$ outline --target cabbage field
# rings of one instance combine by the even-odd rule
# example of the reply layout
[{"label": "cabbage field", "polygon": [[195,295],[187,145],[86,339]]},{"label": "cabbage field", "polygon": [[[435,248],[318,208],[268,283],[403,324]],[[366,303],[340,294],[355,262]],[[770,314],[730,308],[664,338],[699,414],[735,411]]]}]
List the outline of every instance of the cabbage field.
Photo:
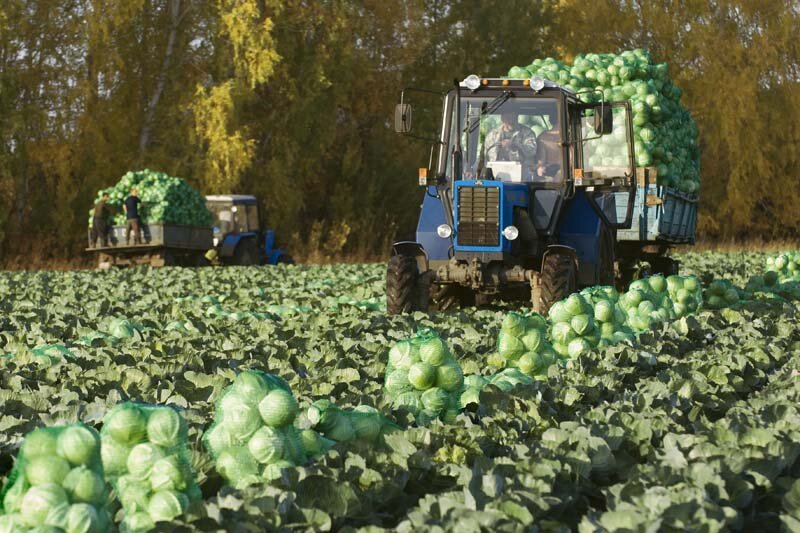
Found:
[{"label": "cabbage field", "polygon": [[[364,531],[395,529],[402,531],[654,530],[800,529],[800,330],[798,322],[800,254],[771,257],[756,253],[682,254],[682,273],[696,276],[701,285],[693,294],[705,304],[696,313],[621,329],[615,344],[593,343],[560,365],[561,355],[545,338],[545,323],[530,317],[517,341],[542,355],[543,368],[519,357],[516,368],[498,369],[508,363],[500,332],[511,308],[467,309],[445,313],[387,316],[384,309],[385,265],[297,266],[0,273],[0,472],[6,509],[27,501],[26,519],[45,521],[48,507],[67,510],[65,531],[102,531],[110,520],[124,531],[147,530],[164,518],[163,530],[254,531],[298,529]],[[251,437],[246,460],[221,427],[235,423]],[[408,406],[431,404],[442,416],[430,417]],[[51,450],[47,468],[35,468],[38,450]],[[601,293],[586,293],[581,305],[607,301]],[[0,516],[0,533],[23,530]],[[405,357],[422,358],[410,371],[402,371]],[[50,435],[35,428],[70,425]],[[93,507],[109,500],[107,516]],[[609,311],[606,324],[623,320]],[[108,486],[97,485],[103,467]],[[102,445],[102,468],[97,461],[97,447]]]}]

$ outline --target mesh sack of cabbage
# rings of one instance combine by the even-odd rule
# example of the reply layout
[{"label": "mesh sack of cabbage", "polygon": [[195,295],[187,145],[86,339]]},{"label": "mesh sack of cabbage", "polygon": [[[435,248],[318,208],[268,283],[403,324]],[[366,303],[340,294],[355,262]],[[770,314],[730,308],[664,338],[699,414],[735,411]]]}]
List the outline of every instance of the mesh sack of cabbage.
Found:
[{"label": "mesh sack of cabbage", "polygon": [[600,338],[598,346],[612,345],[624,341],[632,341],[634,337],[633,331],[627,326],[625,313],[619,305],[619,293],[613,286],[595,286],[582,289],[581,294],[589,300],[593,307],[593,316],[596,328],[600,331]]},{"label": "mesh sack of cabbage", "polygon": [[563,358],[573,359],[598,346],[600,339],[600,332],[594,320],[594,309],[592,303],[585,295],[574,293],[567,298],[553,304],[550,309],[549,316],[551,327],[550,332],[554,350]]},{"label": "mesh sack of cabbage", "polygon": [[[578,96],[586,102],[613,101],[631,101],[636,165],[657,167],[658,184],[674,187],[686,193],[696,193],[699,189],[699,150],[697,140],[697,127],[689,112],[681,103],[682,91],[670,81],[667,63],[654,64],[648,50],[636,49],[614,54],[578,54],[570,64],[551,58],[537,59],[525,67],[512,67],[507,74],[512,78],[527,78],[536,75],[552,81],[573,92],[587,91]],[[589,166],[612,166],[628,163],[615,160],[618,144],[627,142],[628,134],[623,124],[617,124],[612,134],[587,145],[585,157]],[[539,135],[535,125],[530,124]]]},{"label": "mesh sack of cabbage", "polygon": [[[776,281],[780,282],[791,281],[800,281],[800,252],[784,252],[774,257],[768,257],[766,260],[766,267],[767,273],[774,272],[777,278]],[[774,282],[768,284],[774,286]],[[765,272],[765,282],[766,280],[766,274]]]},{"label": "mesh sack of cabbage", "polygon": [[498,337],[495,353],[490,354],[487,359],[488,364],[497,368],[517,368],[529,376],[546,376],[549,367],[556,362],[558,356],[551,345],[547,340],[547,322],[541,315],[534,313],[524,315],[511,312],[504,317]]},{"label": "mesh sack of cabbage", "polygon": [[100,437],[96,430],[81,423],[70,425],[35,429],[26,435],[13,469],[0,496],[0,531],[7,532],[29,531],[39,527],[42,531],[91,532],[99,533],[111,530],[112,520],[108,507],[109,499],[109,490],[106,484],[100,454]]},{"label": "mesh sack of cabbage", "polygon": [[676,318],[673,302],[669,295],[667,282],[663,275],[655,275],[632,282],[628,291],[622,294],[619,301],[620,307],[625,311],[627,325],[637,333],[646,331],[652,328],[654,324],[668,321]]},{"label": "mesh sack of cabbage", "polygon": [[278,376],[254,370],[240,372],[232,384],[224,390],[216,405],[215,421],[203,436],[204,444],[215,460],[217,472],[234,487],[241,487],[281,477],[281,469],[305,464],[309,458],[323,454],[327,449],[327,445],[316,431],[309,429],[301,430],[293,425],[299,411],[299,406],[287,382]]},{"label": "mesh sack of cabbage", "polygon": [[[114,220],[115,225],[125,225],[125,215],[121,208],[132,188],[136,188],[142,202],[139,209],[141,220],[148,223],[165,223],[195,226],[210,226],[213,217],[206,207],[204,197],[181,178],[170,176],[164,173],[145,169],[145,170],[127,173],[112,187],[98,191],[97,202],[105,192],[109,194],[108,206],[116,209]],[[90,211],[90,227],[92,222],[93,211]]]},{"label": "mesh sack of cabbage", "polygon": [[412,338],[398,342],[389,351],[385,380],[385,391],[395,409],[403,408],[415,415],[420,423],[437,417],[449,423],[460,413],[459,394],[464,382],[462,369],[451,353],[446,343],[431,329],[422,329]]},{"label": "mesh sack of cabbage", "polygon": [[681,318],[696,313],[702,305],[703,301],[702,287],[699,279],[694,276],[688,276],[672,275],[666,278],[667,284],[667,289],[669,296],[672,301],[674,314],[676,318]]},{"label": "mesh sack of cabbage", "polygon": [[703,298],[704,306],[711,309],[720,309],[730,307],[738,303],[740,299],[739,293],[736,287],[728,280],[720,279],[712,281],[709,285],[703,292]]},{"label": "mesh sack of cabbage", "polygon": [[306,415],[313,429],[319,433],[327,440],[335,442],[351,442],[357,440],[372,444],[380,443],[384,434],[400,428],[384,416],[374,407],[363,405],[350,409],[341,409],[328,400],[316,400],[307,410]]},{"label": "mesh sack of cabbage", "polygon": [[191,464],[186,423],[181,415],[174,407],[125,402],[113,407],[104,417],[101,432],[101,455],[106,476],[115,490],[116,497],[125,512],[120,529],[124,531],[149,531],[159,522],[169,522],[183,514],[191,503],[202,498]]}]

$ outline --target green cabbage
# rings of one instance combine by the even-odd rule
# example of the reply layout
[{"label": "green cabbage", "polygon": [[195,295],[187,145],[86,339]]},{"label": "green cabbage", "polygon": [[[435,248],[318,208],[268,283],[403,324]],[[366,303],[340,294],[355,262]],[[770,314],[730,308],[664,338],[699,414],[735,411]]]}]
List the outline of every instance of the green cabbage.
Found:
[{"label": "green cabbage", "polygon": [[411,385],[408,380],[408,372],[398,368],[386,373],[385,383],[385,387],[388,393],[392,395],[395,395],[405,391],[411,390]]},{"label": "green cabbage", "polygon": [[498,352],[503,356],[509,359],[515,359],[521,355],[525,350],[525,344],[518,338],[501,330],[498,336]]},{"label": "green cabbage", "polygon": [[259,409],[244,401],[231,391],[229,391],[223,396],[218,405],[218,410],[221,414],[223,423],[235,441],[240,442],[245,442],[262,424],[262,420],[259,413]]},{"label": "green cabbage", "polygon": [[446,408],[449,398],[449,394],[444,389],[437,387],[433,387],[422,393],[421,400],[424,409],[427,411],[438,413]]},{"label": "green cabbage", "polygon": [[36,456],[26,462],[24,470],[26,479],[31,486],[54,484],[61,484],[71,469],[69,462],[55,454],[54,456]]},{"label": "green cabbage", "polygon": [[277,429],[270,427],[263,427],[255,432],[248,442],[248,448],[253,457],[259,462],[266,464],[273,463],[283,458],[285,447],[283,434]]},{"label": "green cabbage", "polygon": [[144,443],[134,446],[131,450],[127,460],[127,470],[131,476],[137,479],[143,480],[149,477],[153,466],[158,460],[164,457],[164,451],[159,447],[150,443]]},{"label": "green cabbage", "polygon": [[159,459],[153,464],[149,477],[150,484],[153,491],[168,490],[184,491],[190,483],[191,479],[191,472],[189,466],[182,461],[178,456],[173,454],[173,455]]},{"label": "green cabbage", "polygon": [[151,497],[148,506],[148,513],[154,522],[167,521],[171,521],[182,514],[188,507],[188,499],[183,493],[171,490],[162,490],[154,493]]},{"label": "green cabbage", "polygon": [[146,417],[142,410],[130,404],[122,404],[111,411],[104,419],[103,423],[105,432],[119,442],[125,444],[131,445],[140,443],[146,440]]},{"label": "green cabbage", "polygon": [[105,482],[102,477],[92,470],[84,466],[73,468],[65,478],[62,485],[69,495],[72,502],[79,502],[88,503],[94,505],[100,505],[104,503],[106,487]]},{"label": "green cabbage", "polygon": [[172,448],[183,444],[186,440],[186,427],[182,418],[173,408],[167,407],[155,409],[150,413],[147,423],[147,437],[150,442],[164,448]]},{"label": "green cabbage", "polygon": [[70,506],[67,515],[67,524],[65,529],[67,533],[101,533],[99,527],[101,520],[95,507],[85,503],[77,503]]},{"label": "green cabbage", "polygon": [[247,483],[248,477],[258,475],[258,465],[255,459],[249,451],[245,448],[234,447],[226,450],[219,454],[216,461],[216,469],[224,478],[236,485],[240,483]]},{"label": "green cabbage", "polygon": [[127,459],[131,449],[132,448],[117,441],[109,435],[101,435],[101,457],[105,474],[108,476],[114,476],[122,474],[127,470]]},{"label": "green cabbage", "polygon": [[436,377],[436,371],[435,367],[425,362],[419,362],[411,366],[408,373],[408,379],[412,386],[419,390],[424,390],[428,389],[434,385]]},{"label": "green cabbage", "polygon": [[246,370],[239,373],[233,383],[233,393],[245,402],[257,406],[260,401],[269,393],[272,388],[260,372]]},{"label": "green cabbage", "polygon": [[258,405],[258,410],[264,423],[273,427],[281,427],[292,423],[297,415],[299,408],[297,401],[291,393],[281,389],[277,389],[268,393]]},{"label": "green cabbage", "polygon": [[148,481],[139,480],[129,475],[125,475],[120,477],[117,481],[116,488],[118,498],[127,514],[133,514],[137,512],[146,511],[149,498],[152,488]]},{"label": "green cabbage", "polygon": [[95,457],[99,450],[100,442],[99,434],[92,428],[82,425],[75,425],[64,428],[57,437],[57,444],[58,454],[74,465],[88,465]]},{"label": "green cabbage", "polygon": [[59,484],[52,483],[31,487],[22,498],[19,515],[22,523],[29,527],[44,525],[48,515],[52,510],[61,506],[65,506],[69,504],[68,497],[65,491]]},{"label": "green cabbage", "polygon": [[433,337],[426,340],[420,345],[419,351],[421,360],[434,366],[438,366],[444,363],[449,354],[447,348],[442,340],[438,337]]},{"label": "green cabbage", "polygon": [[441,388],[448,392],[454,392],[460,389],[463,385],[464,380],[461,366],[454,362],[449,364],[443,365],[436,369],[436,378],[435,382],[436,386]]},{"label": "green cabbage", "polygon": [[21,448],[21,455],[30,458],[41,456],[52,456],[58,454],[57,436],[52,433],[48,428],[38,428],[27,434]]}]

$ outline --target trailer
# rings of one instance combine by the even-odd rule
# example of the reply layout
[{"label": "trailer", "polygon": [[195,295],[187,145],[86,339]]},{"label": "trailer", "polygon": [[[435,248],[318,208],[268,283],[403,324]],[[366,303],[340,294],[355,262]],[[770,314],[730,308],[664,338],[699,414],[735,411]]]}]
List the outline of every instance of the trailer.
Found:
[{"label": "trailer", "polygon": [[154,267],[171,266],[201,266],[208,263],[204,256],[209,249],[213,248],[213,235],[211,227],[200,227],[169,224],[151,224],[141,223],[140,228],[141,239],[140,244],[133,244],[134,238],[132,234],[130,242],[126,242],[126,226],[114,226],[109,229],[108,246],[94,246],[90,230],[89,235],[89,246],[85,251],[96,254],[98,261],[98,267],[102,269],[114,266],[121,267],[139,265],[149,265]]},{"label": "trailer", "polygon": [[671,249],[679,245],[694,244],[697,218],[698,195],[693,193],[685,193],[674,188],[658,184],[657,171],[652,167],[637,168],[637,184],[633,204],[633,214],[630,228],[617,230],[617,254],[619,278],[621,284],[625,284],[640,273],[639,263],[643,261],[649,264],[647,270],[651,273],[661,273],[667,275],[678,273],[679,263],[667,255]]}]

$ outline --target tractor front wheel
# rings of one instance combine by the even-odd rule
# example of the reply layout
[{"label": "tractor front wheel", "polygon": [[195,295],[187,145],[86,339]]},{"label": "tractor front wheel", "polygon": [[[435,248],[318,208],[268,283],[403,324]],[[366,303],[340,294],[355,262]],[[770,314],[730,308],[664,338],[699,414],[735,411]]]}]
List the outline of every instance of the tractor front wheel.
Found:
[{"label": "tractor front wheel", "polygon": [[234,265],[247,266],[258,265],[258,248],[255,241],[252,239],[246,239],[241,241],[237,244],[234,252],[233,261],[232,261]]},{"label": "tractor front wheel", "polygon": [[532,302],[534,309],[542,315],[546,316],[551,306],[556,302],[564,299],[577,290],[577,273],[574,259],[570,254],[560,253],[551,253],[545,256],[541,269],[538,301]]},{"label": "tractor front wheel", "polygon": [[400,255],[395,255],[390,258],[387,268],[386,286],[387,308],[387,313],[392,315],[397,314],[409,313],[417,310],[418,292],[418,271],[416,259],[412,256]]}]

